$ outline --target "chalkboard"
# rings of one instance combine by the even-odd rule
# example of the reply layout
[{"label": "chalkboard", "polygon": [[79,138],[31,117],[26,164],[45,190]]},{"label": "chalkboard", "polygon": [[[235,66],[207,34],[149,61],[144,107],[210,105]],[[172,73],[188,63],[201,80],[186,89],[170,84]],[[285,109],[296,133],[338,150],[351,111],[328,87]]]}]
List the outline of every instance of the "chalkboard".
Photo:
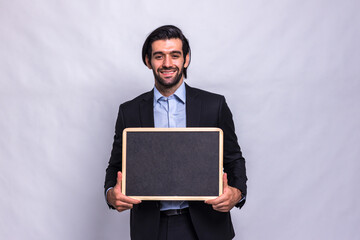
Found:
[{"label": "chalkboard", "polygon": [[126,128],[123,132],[122,191],[125,195],[142,200],[204,200],[213,198],[222,194],[223,154],[223,133],[221,129],[217,128]]}]

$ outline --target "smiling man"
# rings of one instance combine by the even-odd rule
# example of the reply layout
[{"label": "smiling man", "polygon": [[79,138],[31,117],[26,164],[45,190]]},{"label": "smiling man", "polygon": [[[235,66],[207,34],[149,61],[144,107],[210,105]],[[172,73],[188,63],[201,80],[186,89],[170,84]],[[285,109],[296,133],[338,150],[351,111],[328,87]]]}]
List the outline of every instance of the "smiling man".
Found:
[{"label": "smiling man", "polygon": [[[235,236],[229,211],[234,207],[241,208],[245,202],[247,177],[246,176],[245,162],[238,144],[231,113],[223,96],[190,87],[183,81],[187,76],[187,69],[191,60],[189,42],[178,27],[167,25],[155,29],[147,38],[143,46],[142,55],[144,64],[153,71],[155,83],[154,89],[120,105],[115,131],[113,147],[108,167],[106,171],[105,190],[108,206],[121,212],[125,210],[131,209],[130,221],[131,239],[188,240],[194,239],[215,240],[226,240],[231,239]],[[223,158],[224,172],[224,185],[223,194],[215,199],[204,201],[141,201],[126,196],[121,193],[122,139],[122,130],[128,127],[217,127],[222,129],[224,133],[224,154]]]}]

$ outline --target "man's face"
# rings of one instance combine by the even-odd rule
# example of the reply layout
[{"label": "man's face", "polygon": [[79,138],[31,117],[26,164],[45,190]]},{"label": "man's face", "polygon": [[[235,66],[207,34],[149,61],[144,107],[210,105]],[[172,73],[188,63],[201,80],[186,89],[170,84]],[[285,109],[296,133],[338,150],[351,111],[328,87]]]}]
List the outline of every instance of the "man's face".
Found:
[{"label": "man's face", "polygon": [[177,38],[172,39],[160,40],[152,42],[152,53],[150,61],[146,55],[146,60],[148,68],[153,70],[156,85],[163,88],[170,88],[174,86],[183,81],[183,70],[188,66],[189,60],[189,55],[185,57],[183,56],[182,47],[182,41]]}]

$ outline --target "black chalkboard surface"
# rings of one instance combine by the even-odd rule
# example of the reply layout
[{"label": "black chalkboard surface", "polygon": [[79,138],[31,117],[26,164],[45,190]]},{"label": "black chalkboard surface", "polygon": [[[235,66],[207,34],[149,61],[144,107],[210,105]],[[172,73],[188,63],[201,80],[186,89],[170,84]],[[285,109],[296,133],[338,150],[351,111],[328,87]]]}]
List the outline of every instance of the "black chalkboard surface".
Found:
[{"label": "black chalkboard surface", "polygon": [[124,195],[143,200],[204,200],[213,198],[222,194],[223,150],[223,133],[221,129],[217,128],[128,128],[123,131],[123,142],[122,191]]}]

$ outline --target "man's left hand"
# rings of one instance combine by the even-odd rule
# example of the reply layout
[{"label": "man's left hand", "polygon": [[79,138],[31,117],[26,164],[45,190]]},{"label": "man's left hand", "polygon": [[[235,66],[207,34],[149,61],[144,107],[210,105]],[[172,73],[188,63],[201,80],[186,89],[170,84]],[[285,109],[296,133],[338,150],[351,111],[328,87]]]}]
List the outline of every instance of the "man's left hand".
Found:
[{"label": "man's left hand", "polygon": [[239,189],[232,187],[228,185],[227,175],[228,174],[224,173],[223,178],[223,194],[218,197],[214,199],[204,201],[206,202],[204,203],[211,204],[214,210],[221,212],[228,212],[241,200],[242,196],[241,192]]}]

